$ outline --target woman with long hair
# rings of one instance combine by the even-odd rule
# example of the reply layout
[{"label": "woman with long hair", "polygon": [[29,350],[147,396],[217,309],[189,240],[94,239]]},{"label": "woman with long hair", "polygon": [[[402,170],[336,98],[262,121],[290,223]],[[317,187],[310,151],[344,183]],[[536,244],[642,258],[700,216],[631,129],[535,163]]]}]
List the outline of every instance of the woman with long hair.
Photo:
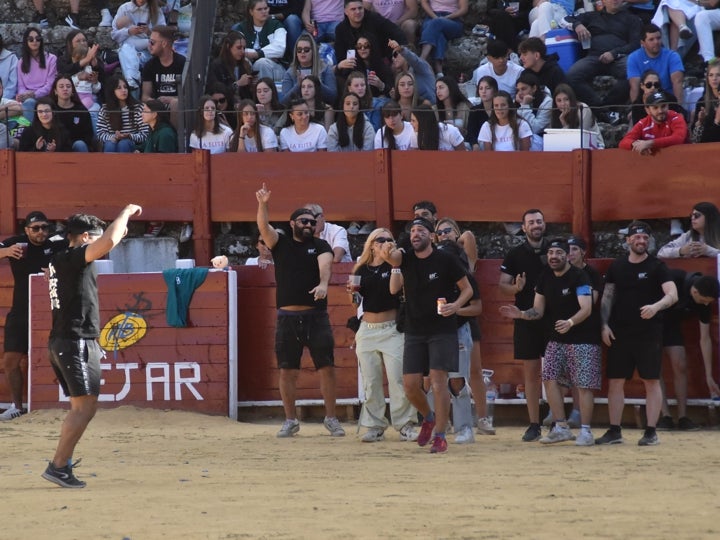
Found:
[{"label": "woman with long hair", "polygon": [[562,83],[556,86],[553,98],[555,107],[552,110],[551,122],[550,127],[560,129],[581,129],[585,131],[596,133],[595,142],[595,146],[600,149],[604,148],[604,141],[600,130],[596,120],[589,106],[584,103],[578,101],[574,90],[568,84]]},{"label": "woman with long hair", "polygon": [[396,101],[391,101],[382,106],[382,115],[384,122],[384,126],[377,130],[374,140],[374,149],[407,150],[417,148],[417,140],[412,125],[402,119],[400,106]]},{"label": "woman with long hair", "polygon": [[691,229],[659,249],[657,257],[668,258],[715,257],[720,253],[720,212],[715,204],[708,202],[700,202],[695,204],[690,216]]},{"label": "woman with long hair", "polygon": [[57,76],[53,84],[51,95],[54,105],[56,121],[60,122],[64,127],[70,139],[70,143],[74,152],[89,152],[92,147],[95,136],[90,113],[80,100],[70,76],[61,74]]},{"label": "woman with long hair", "polygon": [[271,128],[260,123],[256,106],[252,100],[242,100],[238,106],[238,114],[240,117],[240,125],[233,135],[230,150],[240,152],[274,152],[278,150],[278,139],[274,132]]},{"label": "woman with long hair", "polygon": [[193,130],[190,135],[189,144],[190,148],[209,150],[211,154],[217,154],[226,152],[228,148],[233,132],[229,126],[220,122],[216,104],[212,97],[208,95],[202,95],[199,100],[199,106],[196,112],[195,123]]},{"label": "woman with long hair", "polygon": [[327,130],[332,125],[335,114],[332,108],[322,100],[321,93],[321,85],[320,80],[315,76],[309,75],[303,78],[300,87],[301,99],[305,101],[309,108],[311,121],[323,125]]},{"label": "woman with long hair", "polygon": [[384,58],[381,51],[377,51],[373,48],[371,39],[361,34],[357,39],[355,45],[355,66],[350,70],[345,70],[344,75],[348,74],[352,71],[359,71],[367,73],[367,82],[370,90],[373,97],[387,96],[392,88],[393,79],[393,75],[391,70]]},{"label": "woman with long hair", "polygon": [[[638,96],[632,104],[631,115],[632,126],[648,115],[645,106],[645,98],[654,93],[663,91],[662,85],[659,73],[653,69],[647,69],[640,75],[640,91]],[[669,108],[683,115],[687,115],[685,109],[678,103],[676,98],[672,92],[665,91],[666,96],[670,100],[669,104]]]},{"label": "woman with long hair", "polygon": [[274,80],[282,80],[285,71],[280,62],[285,54],[287,33],[281,22],[270,16],[267,0],[249,0],[247,7],[247,16],[244,21],[232,26],[232,30],[242,32],[251,48],[245,49],[245,55],[253,64],[253,69],[259,72],[258,77],[263,78],[268,77]]},{"label": "woman with long hair", "polygon": [[67,152],[71,151],[71,146],[69,137],[62,124],[56,120],[53,110],[54,103],[51,98],[46,96],[35,100],[35,106],[34,117],[31,125],[24,128],[19,141],[19,151],[38,152]]},{"label": "woman with long hair", "polygon": [[415,77],[410,71],[404,71],[397,74],[395,81],[393,94],[395,99],[401,107],[401,114],[404,121],[410,121],[412,111],[420,104],[433,105],[430,101],[420,99]]},{"label": "woman with long hair", "polygon": [[164,103],[153,99],[144,103],[142,113],[142,121],[149,126],[149,134],[143,149],[143,153],[174,153],[178,152],[178,146],[177,133],[170,122],[168,109]]},{"label": "woman with long hair", "polygon": [[417,148],[421,150],[462,151],[466,151],[464,139],[459,129],[453,125],[442,122],[438,122],[433,109],[428,105],[418,105],[412,114],[411,123],[416,133],[417,139]]},{"label": "woman with long hair", "polygon": [[479,150],[506,151],[520,150],[525,151],[530,150],[532,131],[528,123],[517,115],[513,100],[509,93],[500,90],[493,99],[493,109],[489,119],[481,128],[478,137]]},{"label": "woman with long hair", "polygon": [[472,105],[462,93],[457,82],[454,78],[442,76],[436,82],[436,95],[439,120],[453,125],[459,129],[464,137],[467,132],[467,126],[469,114]]},{"label": "woman with long hair", "polygon": [[[252,66],[245,54],[247,42],[244,34],[236,31],[229,31],[221,42],[218,55],[210,64],[208,72],[207,93],[212,94],[211,87],[220,83],[224,88],[222,92],[240,99],[252,98],[252,85],[253,81]],[[235,106],[233,102],[231,108]]]},{"label": "woman with long hair", "polygon": [[158,4],[158,0],[131,0],[120,5],[112,22],[111,37],[119,45],[118,54],[123,74],[133,89],[139,89],[141,85],[141,69],[151,57],[148,47],[151,31],[157,26],[166,25],[165,17]]},{"label": "woman with long hair", "polygon": [[[367,428],[361,439],[364,443],[378,442],[384,440],[384,432],[391,424],[399,433],[400,441],[415,441],[418,436],[413,424],[417,419],[417,411],[408,400],[403,387],[402,366],[404,335],[397,330],[396,321],[399,304],[398,296],[390,294],[389,285],[391,272],[397,272],[382,258],[381,253],[386,243],[394,244],[393,234],[386,228],[377,228],[370,233],[364,245],[362,253],[352,271],[352,276],[360,276],[360,284],[354,292],[349,282],[347,291],[355,308],[362,304],[363,314],[355,339],[358,362],[366,398],[360,413],[359,425]],[[390,423],[385,416],[386,405],[383,386],[383,364],[387,375],[390,404]]]},{"label": "woman with long hair", "polygon": [[255,101],[258,114],[261,123],[271,128],[278,135],[281,129],[285,126],[287,119],[287,115],[280,102],[276,86],[271,78],[260,78],[255,87]]},{"label": "woman with long hair", "polygon": [[295,53],[292,62],[284,74],[282,82],[282,96],[284,103],[300,97],[300,84],[305,77],[309,75],[319,78],[321,89],[319,94],[325,103],[334,104],[337,98],[337,84],[332,66],[327,64],[319,57],[317,44],[311,35],[304,31],[297,40],[294,46]]},{"label": "woman with long hair", "polygon": [[517,115],[527,121],[531,128],[533,135],[531,142],[531,150],[541,151],[543,147],[543,136],[545,129],[550,126],[553,98],[546,93],[537,76],[529,70],[524,70],[516,81],[516,101],[518,105]]},{"label": "woman with long hair", "polygon": [[216,82],[207,86],[207,94],[210,95],[215,102],[217,107],[217,112],[220,122],[228,126],[234,131],[237,126],[237,116],[235,108],[235,97],[231,91],[228,91],[227,87],[221,83]]},{"label": "woman with long hair", "polygon": [[360,98],[357,94],[350,92],[344,96],[342,103],[342,112],[338,115],[335,123],[331,125],[328,134],[328,152],[363,151],[372,150],[375,131],[360,109]]},{"label": "woman with long hair", "polygon": [[89,111],[95,103],[99,111],[98,102],[104,97],[99,94],[105,79],[105,66],[98,54],[100,50],[98,44],[89,45],[88,40],[84,32],[74,28],[66,35],[64,56],[58,58],[57,67],[58,73],[71,75],[79,96]]},{"label": "woman with long hair", "polygon": [[466,140],[475,150],[477,147],[477,141],[480,129],[484,123],[488,121],[493,108],[493,99],[499,89],[497,81],[494,77],[487,75],[480,78],[477,84],[477,95],[480,100],[479,104],[472,107],[468,119]]},{"label": "woman with long hair", "polygon": [[38,98],[50,95],[57,72],[57,57],[53,54],[44,51],[44,41],[41,32],[38,28],[31,26],[24,31],[20,57],[17,74],[17,95],[15,99],[23,104],[23,114],[30,121],[34,119],[35,102]]},{"label": "woman with long hair", "polygon": [[296,152],[312,152],[327,151],[327,132],[322,125],[310,121],[310,112],[306,102],[300,99],[292,102],[288,117],[287,127],[282,129],[279,138],[281,151]]},{"label": "woman with long hair", "polygon": [[720,59],[714,58],[708,62],[704,96],[700,98],[696,106],[695,119],[693,125],[692,138],[693,142],[720,142]]},{"label": "woman with long hair", "polygon": [[105,102],[99,111],[97,137],[103,144],[103,151],[110,153],[132,153],[138,147],[143,145],[148,136],[149,126],[142,122],[142,115],[143,105],[131,95],[128,81],[121,75],[114,75],[106,84]]}]

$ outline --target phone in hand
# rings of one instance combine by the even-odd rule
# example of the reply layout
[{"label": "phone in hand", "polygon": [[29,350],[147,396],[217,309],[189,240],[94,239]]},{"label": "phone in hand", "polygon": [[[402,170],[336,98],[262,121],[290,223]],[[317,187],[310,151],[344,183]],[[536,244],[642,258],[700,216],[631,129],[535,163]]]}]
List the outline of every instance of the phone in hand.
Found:
[{"label": "phone in hand", "polygon": [[353,49],[349,50],[347,50],[346,55],[346,59],[355,59],[356,57],[356,51]]},{"label": "phone in hand", "polygon": [[252,76],[253,78],[257,78],[260,72],[257,70],[253,70],[252,72]]}]

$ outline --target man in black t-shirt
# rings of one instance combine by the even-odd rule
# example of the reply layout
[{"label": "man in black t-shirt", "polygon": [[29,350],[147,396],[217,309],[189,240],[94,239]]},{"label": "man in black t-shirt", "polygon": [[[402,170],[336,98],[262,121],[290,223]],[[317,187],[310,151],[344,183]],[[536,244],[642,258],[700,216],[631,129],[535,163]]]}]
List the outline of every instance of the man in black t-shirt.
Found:
[{"label": "man in black t-shirt", "polygon": [[[423,218],[415,218],[412,222],[410,232],[411,251],[405,253],[389,243],[383,247],[382,257],[395,268],[401,268],[401,274],[391,272],[390,293],[399,294],[404,282],[406,303],[405,338],[403,357],[403,384],[409,400],[424,417],[417,443],[424,447],[435,433],[430,453],[440,453],[448,451],[445,433],[449,417],[448,372],[458,372],[458,355],[459,351],[456,316],[458,310],[467,304],[473,295],[473,290],[457,257],[436,249],[432,244],[433,223]],[[429,375],[434,397],[435,412],[431,409],[422,387],[423,375]]]},{"label": "man in black t-shirt", "polygon": [[72,459],[75,448],[96,411],[101,375],[100,361],[104,354],[96,340],[100,332],[99,303],[96,280],[97,271],[93,262],[109,253],[126,234],[128,220],[133,216],[139,216],[142,211],[140,206],[129,204],[120,213],[110,226],[103,233],[104,222],[97,217],[85,214],[75,214],[67,220],[68,247],[54,255],[49,265],[48,285],[52,315],[52,326],[48,346],[51,365],[64,392],[70,399],[70,409],[63,423],[57,448],[53,459],[49,464],[42,477],[64,488],[83,488],[87,484],[74,476]]},{"label": "man in black t-shirt", "polygon": [[[503,294],[515,296],[515,306],[520,310],[527,310],[533,306],[535,282],[546,263],[547,244],[544,236],[546,228],[543,213],[537,209],[529,209],[523,214],[522,229],[527,240],[522,244],[512,249],[506,256],[500,268],[501,272],[499,283],[500,290]],[[514,323],[513,339],[514,343],[514,359],[522,361],[527,405],[530,424],[522,438],[526,442],[536,441],[542,436],[539,420],[539,402],[541,395],[541,357],[545,349],[546,339],[542,321],[528,321],[517,319]]]},{"label": "man in black t-shirt", "polygon": [[601,445],[622,443],[621,421],[624,402],[624,381],[631,379],[636,368],[645,388],[647,425],[644,435],[637,443],[641,446],[657,445],[656,424],[660,414],[662,397],[659,380],[662,357],[662,311],[671,307],[677,300],[678,296],[675,284],[666,265],[655,257],[647,253],[651,230],[645,222],[634,221],[629,225],[627,240],[629,253],[613,261],[608,270],[601,303],[602,341],[609,347],[607,356],[608,402],[610,429],[594,442]]},{"label": "man in black t-shirt", "polygon": [[25,220],[24,234],[8,238],[0,243],[0,259],[7,257],[10,263],[14,282],[12,307],[6,317],[4,331],[4,369],[12,399],[10,407],[0,415],[0,421],[11,420],[18,417],[26,412],[22,405],[24,380],[21,368],[22,361],[27,360],[28,346],[28,304],[29,300],[28,279],[29,275],[41,272],[46,268],[53,253],[68,245],[64,240],[56,241],[49,240],[49,224],[45,214],[39,211],[33,211],[28,214]]},{"label": "man in black t-shirt", "polygon": [[299,431],[300,425],[296,417],[295,401],[297,380],[303,349],[308,347],[315,366],[321,378],[321,390],[324,401],[326,414],[323,424],[333,437],[344,437],[345,433],[336,416],[336,401],[334,359],[334,341],[327,311],[327,294],[333,258],[332,249],[326,241],[313,237],[317,222],[311,209],[303,208],[296,209],[290,216],[291,237],[280,233],[269,224],[268,203],[271,193],[265,184],[256,193],[258,204],[257,223],[262,239],[273,254],[276,283],[276,303],[278,314],[275,339],[275,349],[280,375],[279,387],[286,419],[277,434],[279,438],[291,437]]},{"label": "man in black t-shirt", "polygon": [[156,99],[162,102],[169,108],[173,125],[177,126],[175,119],[177,112],[178,97],[182,81],[182,73],[187,59],[173,50],[174,30],[167,26],[155,26],[152,30],[148,44],[148,49],[152,56],[146,63],[142,71],[142,101],[146,102],[151,99]]}]

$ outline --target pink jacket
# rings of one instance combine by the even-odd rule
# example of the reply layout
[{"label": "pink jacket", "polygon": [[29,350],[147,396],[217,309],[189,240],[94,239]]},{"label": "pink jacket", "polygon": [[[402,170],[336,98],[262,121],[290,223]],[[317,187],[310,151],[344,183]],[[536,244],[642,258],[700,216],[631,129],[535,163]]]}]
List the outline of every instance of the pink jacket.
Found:
[{"label": "pink jacket", "polygon": [[54,80],[57,74],[57,58],[54,54],[45,52],[45,69],[39,68],[39,62],[35,59],[31,59],[30,70],[28,73],[23,73],[21,66],[22,62],[18,61],[18,78],[18,82],[17,93],[21,94],[28,91],[34,91],[36,98],[48,96],[50,94]]}]

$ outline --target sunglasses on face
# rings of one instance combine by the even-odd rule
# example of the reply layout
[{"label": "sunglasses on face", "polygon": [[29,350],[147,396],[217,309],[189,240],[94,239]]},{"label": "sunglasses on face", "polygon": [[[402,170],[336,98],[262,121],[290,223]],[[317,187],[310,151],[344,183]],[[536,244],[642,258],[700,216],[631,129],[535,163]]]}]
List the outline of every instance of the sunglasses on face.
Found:
[{"label": "sunglasses on face", "polygon": [[227,99],[224,97],[222,97],[214,100],[216,104],[223,104],[227,103]]},{"label": "sunglasses on face", "polygon": [[31,43],[33,42],[37,42],[41,43],[43,42],[43,38],[39,36],[35,37],[36,36],[30,36],[27,38],[27,42]]},{"label": "sunglasses on face", "polygon": [[370,45],[368,44],[360,44],[356,45],[356,47],[357,50],[368,50],[370,49]]},{"label": "sunglasses on face", "polygon": [[653,88],[658,89],[661,87],[660,82],[647,82],[642,85],[647,89],[651,89]]},{"label": "sunglasses on face", "polygon": [[311,47],[297,47],[296,50],[297,53],[307,53],[311,52]]},{"label": "sunglasses on face", "polygon": [[28,228],[33,232],[45,231],[49,230],[49,225],[47,224],[43,224],[45,225],[37,225],[29,226]]},{"label": "sunglasses on face", "polygon": [[694,219],[698,219],[704,215],[700,212],[694,211],[691,214],[691,218]]},{"label": "sunglasses on face", "polygon": [[452,227],[445,227],[447,228],[439,229],[435,233],[439,236],[441,236],[449,234],[454,231]]},{"label": "sunglasses on face", "polygon": [[313,227],[317,225],[317,220],[313,219],[305,218],[300,218],[295,221],[299,221],[302,225],[309,225],[313,226]]},{"label": "sunglasses on face", "polygon": [[393,240],[392,238],[384,237],[379,237],[374,240],[376,243],[383,244],[387,242],[393,242]]}]

